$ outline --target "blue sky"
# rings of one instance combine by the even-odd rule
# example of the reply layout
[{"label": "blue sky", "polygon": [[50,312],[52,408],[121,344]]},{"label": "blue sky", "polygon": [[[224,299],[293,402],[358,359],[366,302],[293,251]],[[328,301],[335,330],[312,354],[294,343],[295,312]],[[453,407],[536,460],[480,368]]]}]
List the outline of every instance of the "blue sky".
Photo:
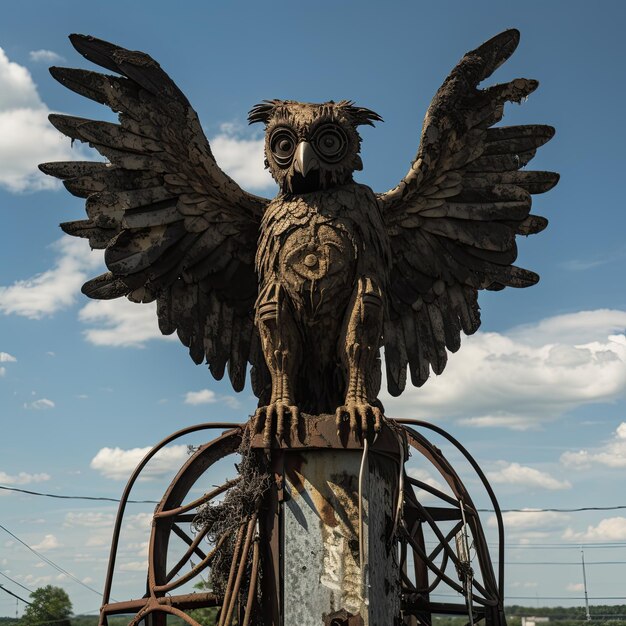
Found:
[{"label": "blue sky", "polygon": [[[531,167],[560,171],[562,181],[551,193],[534,199],[534,211],[550,219],[548,231],[521,242],[519,264],[540,273],[542,281],[531,289],[482,294],[483,328],[453,356],[443,376],[393,401],[384,398],[388,415],[427,418],[451,431],[476,456],[490,476],[503,508],[567,508],[622,505],[626,460],[626,330],[624,173],[624,4],[620,2],[418,2],[212,3],[123,2],[89,3],[66,0],[44,3],[25,0],[5,11],[0,27],[0,414],[4,431],[0,451],[0,485],[52,493],[117,497],[140,450],[181,427],[204,421],[245,419],[256,404],[249,389],[236,396],[225,381],[216,383],[204,367],[194,366],[181,344],[159,336],[150,306],[90,302],[79,293],[81,282],[100,272],[101,257],[77,241],[63,238],[57,223],[82,217],[83,205],[34,169],[38,162],[89,155],[87,149],[60,138],[44,119],[49,111],[112,120],[111,112],[64,89],[47,74],[48,65],[89,66],[71,47],[66,35],[80,31],[148,52],[167,70],[196,108],[220,164],[249,190],[270,197],[276,192],[262,168],[260,129],[245,126],[247,111],[262,98],[286,98],[313,101],[347,98],[378,112],[386,123],[362,130],[364,171],[357,178],[379,192],[392,188],[405,173],[418,146],[419,128],[430,98],[463,53],[504,29],[515,26],[523,33],[519,49],[493,79],[497,82],[521,76],[539,79],[541,86],[523,106],[509,105],[503,123],[549,123],[557,128],[556,138],[540,150]],[[506,594],[509,604],[582,604],[579,544],[585,544],[590,598],[621,597],[626,569],[626,511],[586,513],[512,513],[506,518],[509,541]],[[0,523],[89,586],[101,589],[114,507],[7,493],[0,495]],[[64,585],[79,612],[99,607],[97,594],[61,575],[0,530],[0,571],[30,589],[47,583]],[[150,506],[134,506],[123,557],[122,588],[140,588]],[[158,498],[186,455],[180,447],[137,488],[140,498]],[[0,595],[0,615],[15,614],[14,600]],[[28,593],[5,578],[0,582],[19,595]],[[571,562],[567,565],[538,565],[546,561]]]}]

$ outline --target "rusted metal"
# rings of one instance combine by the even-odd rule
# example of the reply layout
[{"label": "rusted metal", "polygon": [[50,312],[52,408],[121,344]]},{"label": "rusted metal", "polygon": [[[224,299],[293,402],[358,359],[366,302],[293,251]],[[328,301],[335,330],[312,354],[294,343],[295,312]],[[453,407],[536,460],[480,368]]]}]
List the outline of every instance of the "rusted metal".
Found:
[{"label": "rusted metal", "polygon": [[[137,612],[132,622],[137,622],[149,615],[170,613],[177,615],[193,626],[197,626],[195,622],[183,612],[187,609],[221,605],[221,600],[213,594],[200,593],[196,594],[166,595],[198,574],[209,565],[211,553],[205,555],[201,563],[172,582],[172,578],[197,551],[197,541],[192,540],[189,548],[181,560],[168,570],[167,563],[168,546],[171,533],[187,535],[176,525],[189,521],[189,512],[193,509],[189,505],[181,507],[181,503],[191,488],[213,463],[236,450],[241,440],[243,429],[241,425],[227,422],[201,424],[180,430],[159,442],[142,460],[129,479],[120,501],[111,546],[111,553],[105,581],[103,604],[100,615],[100,625],[105,626],[108,615]],[[149,555],[147,577],[147,597],[129,602],[110,602],[110,596],[123,517],[132,488],[146,465],[158,451],[181,437],[197,432],[212,429],[230,429],[218,438],[203,446],[186,461],[166,491],[154,514],[152,531],[149,546]],[[201,503],[206,501],[206,497],[193,502],[196,508]],[[217,489],[212,495],[219,495],[225,489]]]},{"label": "rusted metal", "polygon": [[128,481],[119,503],[118,510],[114,527],[107,571],[105,578],[105,585],[103,595],[103,605],[107,605],[110,600],[111,587],[115,566],[121,526],[127,503],[132,489],[139,476],[149,461],[155,456],[157,452],[170,443],[183,436],[204,430],[215,429],[234,428],[239,427],[239,424],[227,422],[216,422],[214,423],[204,423],[185,428],[176,432],[159,442],[148,452],[137,466]]},{"label": "rusted metal", "polygon": [[[408,478],[409,489],[405,499],[404,534],[400,539],[401,543],[406,543],[414,562],[421,564],[415,568],[414,577],[404,576],[403,613],[414,616],[419,624],[431,625],[433,615],[445,613],[456,614],[468,614],[469,609],[473,623],[483,618],[487,626],[501,626],[506,624],[503,609],[503,536],[502,519],[495,495],[476,461],[458,441],[443,429],[423,421],[403,419],[396,422],[404,426],[410,446],[431,464],[450,487],[454,498],[416,479]],[[456,447],[464,456],[479,476],[492,502],[499,525],[500,544],[499,549],[500,561],[499,577],[495,577],[481,522],[471,497],[457,473],[438,448],[410,425],[434,431]],[[463,576],[468,566],[456,549],[456,536],[466,530],[470,532],[476,553],[481,581],[473,578],[468,588],[468,579]],[[458,593],[463,603],[438,603],[430,600],[430,594],[441,584]],[[415,487],[424,489],[438,498],[443,506],[423,506],[413,491]],[[426,549],[422,527],[428,527],[436,537],[437,545],[429,553]],[[445,522],[456,522],[448,532],[443,532],[438,525]],[[453,579],[458,577],[462,584]],[[405,619],[405,624],[413,623]]]},{"label": "rusted metal", "polygon": [[[363,451],[363,439],[345,430],[338,431],[334,414],[311,415],[302,413],[302,425],[297,437],[286,436],[283,440],[274,436],[269,444],[272,449],[297,450],[327,449],[332,450],[354,450]],[[398,456],[398,440],[393,423],[388,423],[386,428],[382,428],[370,446],[371,451],[396,457]],[[263,449],[268,447],[261,432],[253,436],[251,443],[253,448]]]},{"label": "rusted metal", "polygon": [[[183,526],[193,520],[198,507],[227,494],[240,480],[232,479],[187,502],[187,495],[198,482],[214,483],[206,476],[215,462],[237,451],[246,426],[227,423],[206,424],[179,431],[155,446],[132,475],[121,502],[115,529],[100,624],[106,626],[108,616],[133,613],[132,626],[144,619],[149,626],[160,626],[167,614],[176,615],[191,626],[199,626],[185,611],[208,606],[222,607],[219,624],[253,626],[259,613],[268,626],[308,625],[298,610],[309,605],[317,610],[317,624],[388,626],[391,615],[405,626],[431,626],[434,615],[467,615],[470,610],[472,621],[484,620],[487,626],[505,626],[502,604],[502,564],[496,578],[475,504],[456,471],[441,452],[420,430],[431,430],[457,447],[481,478],[501,524],[496,497],[472,456],[444,429],[416,420],[388,420],[364,456],[363,441],[337,433],[334,414],[305,419],[307,427],[295,445],[275,439],[268,451],[273,481],[258,511],[258,519],[248,519],[241,527],[225,596],[209,593],[176,593],[183,584],[194,580],[209,566],[225,535],[205,549],[206,528],[190,534]],[[122,518],[132,486],[151,457],[166,444],[184,435],[210,428],[230,429],[197,450],[180,469],[155,510],[150,544],[146,598],[112,603],[109,598]],[[410,476],[402,476],[400,469],[408,455],[406,446],[439,474],[451,490],[449,494]],[[469,564],[455,546],[460,532],[468,531],[476,551],[476,577],[460,577]],[[187,546],[172,564],[167,550],[172,534],[178,536]],[[459,602],[434,602],[430,595],[444,589],[459,596]],[[423,488],[438,501],[425,506],[416,493]],[[424,531],[428,529],[436,545],[427,547]],[[254,448],[264,447],[259,435],[250,442]],[[255,595],[259,580],[261,596]],[[201,562],[190,563],[195,555]]]}]

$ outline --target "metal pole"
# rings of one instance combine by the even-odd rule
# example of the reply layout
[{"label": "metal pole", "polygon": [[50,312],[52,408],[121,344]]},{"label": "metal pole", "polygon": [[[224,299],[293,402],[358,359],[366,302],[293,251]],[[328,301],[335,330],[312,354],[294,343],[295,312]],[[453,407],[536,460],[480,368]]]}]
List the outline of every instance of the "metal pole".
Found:
[{"label": "metal pole", "polygon": [[586,572],[585,567],[584,556],[584,552],[581,546],[581,557],[583,577],[584,591],[585,602],[586,612],[586,620],[590,622],[591,618],[589,607],[587,587]]}]

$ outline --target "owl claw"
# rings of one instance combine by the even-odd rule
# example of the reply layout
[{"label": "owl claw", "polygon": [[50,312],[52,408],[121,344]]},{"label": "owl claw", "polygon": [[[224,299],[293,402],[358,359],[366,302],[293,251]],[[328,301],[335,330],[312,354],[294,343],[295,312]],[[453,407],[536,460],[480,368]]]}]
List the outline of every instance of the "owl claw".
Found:
[{"label": "owl claw", "polygon": [[254,434],[258,434],[263,433],[263,444],[265,448],[270,448],[273,436],[275,435],[280,443],[284,443],[287,420],[290,420],[290,433],[292,438],[297,433],[300,416],[298,407],[283,401],[276,401],[264,407],[258,407],[253,418],[253,428]]},{"label": "owl claw", "polygon": [[376,433],[380,432],[382,426],[383,414],[381,409],[366,402],[356,401],[349,401],[344,405],[338,407],[336,411],[336,419],[337,433],[340,434],[344,423],[349,422],[349,432],[354,434],[355,438],[367,438],[372,431]]}]

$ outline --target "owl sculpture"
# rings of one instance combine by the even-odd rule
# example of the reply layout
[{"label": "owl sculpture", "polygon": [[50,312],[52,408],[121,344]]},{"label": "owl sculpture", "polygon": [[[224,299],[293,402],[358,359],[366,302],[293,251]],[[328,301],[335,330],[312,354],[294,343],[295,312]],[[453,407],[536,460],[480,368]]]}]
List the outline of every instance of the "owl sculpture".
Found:
[{"label": "owl sculpture", "polygon": [[135,303],[156,301],[159,326],[164,335],[176,332],[196,363],[205,361],[216,380],[227,371],[235,391],[243,389],[249,362],[252,387],[259,401],[254,423],[266,442],[291,435],[303,414],[336,413],[338,427],[362,437],[380,428],[384,410],[377,398],[381,384],[381,350],[383,346],[388,390],[394,396],[404,391],[408,372],[413,385],[423,385],[431,372],[442,373],[449,353],[459,350],[461,331],[471,335],[480,325],[477,291],[529,286],[538,282],[537,274],[515,266],[517,236],[540,232],[548,221],[530,214],[531,194],[546,192],[558,182],[557,173],[522,170],[555,131],[546,125],[498,126],[506,101],[520,102],[538,87],[536,80],[518,79],[482,89],[477,87],[514,52],[520,38],[517,30],[507,30],[465,55],[436,93],[424,120],[419,149],[409,171],[394,189],[381,194],[353,181],[353,172],[361,169],[359,126],[382,121],[376,113],[346,100],[316,104],[276,100],[263,101],[250,111],[249,122],[265,124],[265,162],[280,189],[272,201],[247,193],[218,167],[197,116],[182,92],[151,57],[87,36],[71,35],[71,43],[85,58],[115,73],[111,75],[76,69],[51,67],[51,74],[66,87],[119,112],[119,124],[51,114],[51,124],[73,140],[87,142],[107,159],[103,162],[59,162],[40,165],[43,172],[58,177],[72,194],[85,198],[88,219],[61,224],[67,234],[88,238],[92,248],[104,248],[108,272],[85,283],[83,293],[95,299],[126,297]]}]

